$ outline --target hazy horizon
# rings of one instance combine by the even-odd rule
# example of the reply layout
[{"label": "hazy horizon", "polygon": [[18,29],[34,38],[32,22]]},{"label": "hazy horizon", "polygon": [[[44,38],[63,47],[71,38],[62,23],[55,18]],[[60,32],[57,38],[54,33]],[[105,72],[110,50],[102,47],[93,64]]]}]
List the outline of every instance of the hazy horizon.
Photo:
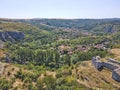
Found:
[{"label": "hazy horizon", "polygon": [[94,20],[99,19],[120,19],[120,18],[4,18],[0,17],[0,19],[12,19],[16,20],[27,19],[25,20],[30,19],[58,19],[63,20],[61,19],[66,20],[71,20],[76,19],[74,20],[81,19],[94,19],[92,20],[96,19]]}]

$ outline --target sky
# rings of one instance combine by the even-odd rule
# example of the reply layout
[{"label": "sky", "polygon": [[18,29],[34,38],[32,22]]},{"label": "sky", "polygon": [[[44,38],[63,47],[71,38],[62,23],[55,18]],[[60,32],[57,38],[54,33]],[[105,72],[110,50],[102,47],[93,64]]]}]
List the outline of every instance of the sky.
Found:
[{"label": "sky", "polygon": [[11,18],[18,19],[25,18],[23,19],[34,18],[54,18],[71,19],[79,19],[84,18],[82,19],[89,18],[94,18],[92,19],[101,18],[120,18],[120,0],[0,0],[0,18]]}]

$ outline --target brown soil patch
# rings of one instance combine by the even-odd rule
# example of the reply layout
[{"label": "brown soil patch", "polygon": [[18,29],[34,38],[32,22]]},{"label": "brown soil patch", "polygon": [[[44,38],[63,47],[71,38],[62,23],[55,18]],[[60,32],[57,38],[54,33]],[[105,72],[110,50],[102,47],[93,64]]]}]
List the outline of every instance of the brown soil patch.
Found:
[{"label": "brown soil patch", "polygon": [[6,57],[5,56],[5,51],[0,49],[0,58]]},{"label": "brown soil patch", "polygon": [[120,49],[118,48],[114,48],[116,49],[112,49],[109,51],[115,55],[115,58],[113,58],[120,61]]},{"label": "brown soil patch", "polygon": [[120,49],[116,48],[117,49],[112,49],[109,51],[117,56],[120,56]]}]

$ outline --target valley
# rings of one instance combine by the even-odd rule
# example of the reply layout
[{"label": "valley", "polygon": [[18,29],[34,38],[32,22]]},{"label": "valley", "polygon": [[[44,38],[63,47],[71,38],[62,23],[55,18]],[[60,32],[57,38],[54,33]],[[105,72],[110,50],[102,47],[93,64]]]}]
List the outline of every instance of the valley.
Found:
[{"label": "valley", "polygon": [[108,58],[112,58],[120,61],[120,19],[69,19],[13,19],[2,19],[1,17],[0,22],[0,60],[4,67],[4,71],[0,76],[0,89],[3,90],[99,90],[97,89],[104,90],[120,90],[120,83],[111,78],[112,76],[111,71],[106,68],[101,71],[97,71],[91,63],[92,61],[92,57],[96,56],[100,56],[103,60]]}]

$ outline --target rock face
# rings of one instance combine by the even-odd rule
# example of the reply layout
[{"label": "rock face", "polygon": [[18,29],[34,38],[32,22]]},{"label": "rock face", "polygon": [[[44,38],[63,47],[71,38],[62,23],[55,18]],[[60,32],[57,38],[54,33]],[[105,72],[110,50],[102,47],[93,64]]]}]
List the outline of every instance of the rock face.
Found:
[{"label": "rock face", "polygon": [[103,62],[99,59],[101,58],[98,58],[98,55],[97,57],[93,57],[92,60],[92,65],[94,65],[94,67],[98,70],[102,70],[104,66],[105,67],[111,70],[112,70],[112,78],[115,80],[120,82],[120,62],[117,61],[113,59],[108,59],[108,61],[107,62]]},{"label": "rock face", "polygon": [[5,32],[0,32],[0,40],[5,41],[15,41],[22,40],[24,37],[24,33],[23,32],[13,31],[3,31]]},{"label": "rock face", "polygon": [[105,28],[105,32],[109,33],[113,33],[117,31],[116,30],[112,28],[114,27],[110,26]]}]

